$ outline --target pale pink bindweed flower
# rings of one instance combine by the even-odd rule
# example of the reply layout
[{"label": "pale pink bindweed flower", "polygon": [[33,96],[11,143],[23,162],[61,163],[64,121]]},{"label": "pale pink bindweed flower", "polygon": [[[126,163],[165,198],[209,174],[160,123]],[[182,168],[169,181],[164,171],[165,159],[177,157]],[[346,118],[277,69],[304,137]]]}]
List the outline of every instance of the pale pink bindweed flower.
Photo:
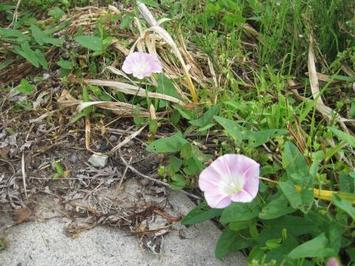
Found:
[{"label": "pale pink bindweed flower", "polygon": [[123,64],[122,69],[125,73],[130,74],[139,79],[142,79],[146,77],[150,77],[153,73],[161,73],[162,71],[162,67],[161,63],[158,59],[157,56],[147,53],[141,52],[133,52],[127,56]]},{"label": "pale pink bindweed flower", "polygon": [[329,258],[326,264],[326,266],[341,266],[341,265],[337,259],[338,258],[332,257],[330,258]]},{"label": "pale pink bindweed flower", "polygon": [[256,196],[258,191],[260,166],[256,161],[243,155],[230,154],[226,154],[213,161],[212,164],[202,171],[199,178],[199,187],[204,193],[208,205],[213,208],[225,208],[233,202],[251,202]]}]

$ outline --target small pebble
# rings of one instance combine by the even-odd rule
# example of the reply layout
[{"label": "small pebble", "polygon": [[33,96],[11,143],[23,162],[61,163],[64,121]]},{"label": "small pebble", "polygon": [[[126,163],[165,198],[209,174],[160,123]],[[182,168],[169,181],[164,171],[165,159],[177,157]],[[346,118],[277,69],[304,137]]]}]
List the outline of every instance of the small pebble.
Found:
[{"label": "small pebble", "polygon": [[111,143],[116,142],[117,142],[118,139],[117,136],[113,135],[112,134],[109,138],[109,140]]},{"label": "small pebble", "polygon": [[88,162],[93,166],[97,168],[102,168],[106,166],[108,160],[108,156],[106,155],[98,154],[94,154],[89,158]]},{"label": "small pebble", "polygon": [[68,159],[70,162],[75,163],[77,162],[78,158],[76,154],[74,152],[72,155],[71,153]]}]

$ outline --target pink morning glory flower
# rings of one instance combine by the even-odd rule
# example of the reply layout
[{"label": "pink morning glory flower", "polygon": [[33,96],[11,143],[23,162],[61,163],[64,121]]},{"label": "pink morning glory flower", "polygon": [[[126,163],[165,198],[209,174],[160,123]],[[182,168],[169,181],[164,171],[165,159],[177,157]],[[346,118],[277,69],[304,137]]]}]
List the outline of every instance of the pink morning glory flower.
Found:
[{"label": "pink morning glory flower", "polygon": [[213,208],[225,208],[233,202],[251,202],[256,196],[258,191],[260,166],[257,162],[250,158],[243,155],[230,154],[226,154],[213,161],[212,164],[202,171],[199,178],[199,187],[203,192],[208,205]]},{"label": "pink morning glory flower", "polygon": [[341,265],[338,260],[334,257],[330,257],[332,258],[329,258],[326,264],[326,266],[339,266]]},{"label": "pink morning glory flower", "polygon": [[143,79],[145,77],[149,77],[154,73],[161,73],[162,71],[162,67],[161,63],[158,59],[157,56],[147,53],[141,52],[133,52],[127,56],[123,64],[122,69],[125,73],[130,74],[139,79]]}]

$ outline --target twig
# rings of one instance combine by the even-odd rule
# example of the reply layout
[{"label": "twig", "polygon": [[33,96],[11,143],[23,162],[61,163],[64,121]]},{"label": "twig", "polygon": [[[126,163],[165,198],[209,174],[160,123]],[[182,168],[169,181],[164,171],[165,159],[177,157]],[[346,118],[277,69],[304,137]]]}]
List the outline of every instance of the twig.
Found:
[{"label": "twig", "polygon": [[18,10],[20,6],[21,2],[21,0],[18,0],[15,8],[11,24],[7,27],[9,28],[13,26],[15,26],[13,25],[17,22],[18,14]]},{"label": "twig", "polygon": [[315,61],[315,57],[313,47],[314,41],[312,35],[310,35],[308,55],[308,68],[309,78],[312,95],[314,99],[316,108],[326,119],[330,120],[334,117],[335,120],[340,124],[344,131],[348,133],[349,132],[344,122],[345,119],[342,117],[336,112],[326,105],[324,103],[321,97],[320,91],[319,88],[319,83],[316,68]]},{"label": "twig", "polygon": [[[117,190],[120,190],[121,187],[126,175],[128,170],[128,167],[127,164],[123,173],[119,182],[119,184],[117,188]],[[132,156],[129,160],[128,164],[130,164],[132,160]]]},{"label": "twig", "polygon": [[142,127],[138,130],[134,132],[130,135],[128,136],[121,142],[113,148],[111,150],[109,153],[109,154],[113,154],[114,152],[118,150],[125,145],[129,143],[129,142],[140,134],[146,126],[145,124],[143,127]]},{"label": "twig", "polygon": [[[134,173],[142,177],[151,181],[172,189],[172,187],[167,183],[157,179],[153,178],[142,173],[129,164],[123,157],[119,148],[118,150],[120,158],[124,165]],[[196,195],[190,193],[183,190],[181,190],[179,191],[187,195],[196,199],[200,199],[200,197]]]},{"label": "twig", "polygon": [[25,163],[25,159],[24,152],[22,152],[21,168],[22,172],[22,177],[24,189],[25,194],[26,198],[27,200],[28,198],[27,189],[26,178]]}]

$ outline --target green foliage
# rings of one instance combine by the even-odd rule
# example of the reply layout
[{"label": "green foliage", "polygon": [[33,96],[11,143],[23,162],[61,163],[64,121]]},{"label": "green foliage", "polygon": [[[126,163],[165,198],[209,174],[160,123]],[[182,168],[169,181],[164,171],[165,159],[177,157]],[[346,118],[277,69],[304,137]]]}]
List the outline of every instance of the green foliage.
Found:
[{"label": "green foliage", "polygon": [[336,253],[333,249],[329,247],[329,241],[324,232],[313,239],[306,242],[300,245],[291,251],[288,256],[292,259],[296,259],[310,257],[327,257],[336,255]]},{"label": "green foliage", "polygon": [[95,52],[101,52],[103,49],[102,39],[96,36],[76,36],[75,39],[80,45],[86,48]]},{"label": "green foliage", "polygon": [[73,62],[68,60],[65,60],[61,58],[57,63],[62,69],[67,70],[71,70],[73,67]]},{"label": "green foliage", "polygon": [[349,201],[342,199],[335,195],[334,195],[332,200],[335,206],[336,206],[344,211],[349,214],[350,217],[354,220],[355,220],[355,209]]},{"label": "green foliage", "polygon": [[216,247],[215,252],[215,256],[220,259],[221,259],[224,257],[233,250],[234,250],[234,245],[236,241],[237,243],[238,238],[237,234],[233,231],[228,229],[225,229],[219,238]]},{"label": "green foliage", "polygon": [[34,39],[39,45],[50,44],[60,47],[63,43],[63,40],[61,39],[53,38],[51,37],[43,31],[40,28],[33,24],[30,28]]},{"label": "green foliage", "polygon": [[236,122],[222,117],[215,116],[214,118],[225,130],[227,134],[235,140],[236,144],[241,144],[244,140],[248,141],[248,145],[255,148],[264,144],[274,137],[285,135],[287,132],[287,130],[279,129],[268,129],[257,131],[247,129]]},{"label": "green foliage", "polygon": [[330,128],[329,128],[333,134],[337,136],[338,139],[350,145],[354,148],[355,146],[355,137],[354,137],[351,135],[337,129],[333,127],[332,127]]},{"label": "green foliage", "polygon": [[11,45],[7,46],[5,50],[0,52],[7,54],[9,51],[22,57],[29,62],[34,66],[38,68],[41,67],[48,70],[48,63],[45,55],[45,51],[51,46],[62,47],[65,40],[51,37],[52,31],[47,29],[43,30],[38,26],[36,24],[36,20],[31,20],[30,27],[24,28],[24,31],[30,31],[30,36],[28,33],[24,33],[18,29],[0,28],[0,41]]},{"label": "green foliage", "polygon": [[205,203],[201,203],[192,210],[189,214],[185,216],[181,222],[182,224],[187,225],[195,224],[220,216],[223,210],[219,209],[210,209]]},{"label": "green foliage", "polygon": [[22,79],[20,83],[16,88],[16,91],[20,93],[28,94],[32,94],[34,90],[33,86],[25,79]]},{"label": "green foliage", "polygon": [[159,139],[154,141],[147,146],[147,151],[157,153],[171,153],[169,154],[179,153],[179,158],[174,155],[170,155],[167,166],[160,167],[159,174],[164,177],[168,178],[172,187],[176,189],[180,189],[188,186],[189,182],[189,177],[196,176],[203,168],[203,162],[207,160],[209,157],[202,153],[196,146],[191,144],[184,138],[180,132],[176,133],[176,134],[169,137]]},{"label": "green foliage", "polygon": [[52,175],[52,179],[58,179],[64,176],[65,174],[65,170],[63,166],[59,162],[55,161],[52,162],[54,169],[54,174]]},{"label": "green foliage", "polygon": [[188,142],[182,135],[181,133],[177,133],[169,137],[159,139],[151,143],[147,146],[147,151],[151,152],[160,153],[170,153],[179,152],[185,144],[189,143]]},{"label": "green foliage", "polygon": [[0,251],[2,251],[6,249],[6,245],[4,240],[1,238],[0,239]]},{"label": "green foliage", "polygon": [[286,197],[282,194],[279,194],[275,199],[271,200],[268,204],[264,206],[259,214],[259,218],[266,220],[273,219],[283,216],[287,214],[293,213],[296,210],[288,205],[288,202]]},{"label": "green foliage", "polygon": [[[156,92],[167,95],[172,96],[176,98],[180,99],[181,97],[176,90],[172,81],[163,74],[161,72],[158,76]],[[161,100],[159,102],[158,108],[166,107],[168,105],[167,101]]]},{"label": "green foliage", "polygon": [[34,51],[30,46],[28,42],[27,41],[20,43],[20,47],[15,47],[14,52],[21,56],[31,63],[33,65],[36,67],[42,66],[44,69],[48,69],[48,63],[43,53],[38,49]]},{"label": "green foliage", "polygon": [[48,15],[58,20],[59,19],[63,16],[65,15],[65,13],[62,9],[58,7],[55,7],[53,8],[48,11]]},{"label": "green foliage", "polygon": [[234,203],[224,209],[220,220],[222,224],[225,224],[234,222],[247,221],[251,220],[259,215],[260,209],[257,200],[252,201],[254,202],[248,203]]}]

